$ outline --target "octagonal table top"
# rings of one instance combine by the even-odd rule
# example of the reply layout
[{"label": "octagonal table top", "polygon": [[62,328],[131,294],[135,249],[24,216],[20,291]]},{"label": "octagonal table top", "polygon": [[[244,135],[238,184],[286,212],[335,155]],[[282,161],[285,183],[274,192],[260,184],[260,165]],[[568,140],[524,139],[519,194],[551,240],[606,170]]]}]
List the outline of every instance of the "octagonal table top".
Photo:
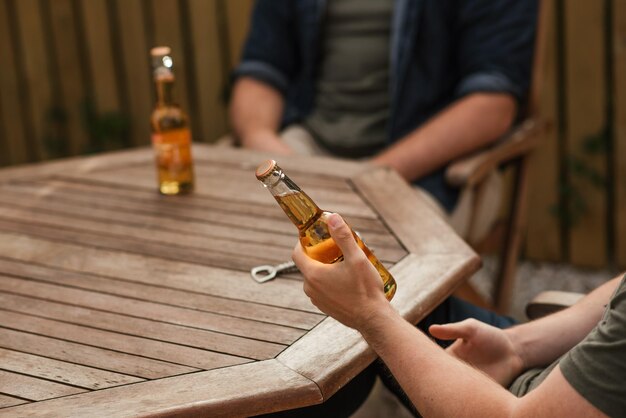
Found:
[{"label": "octagonal table top", "polygon": [[[288,261],[298,233],[270,195],[254,177],[254,168],[269,156],[244,150],[194,145],[196,189],[192,195],[171,197],[158,195],[152,150],[146,148],[9,168],[0,171],[0,416],[135,416],[164,415],[247,416],[322,403],[370,363],[375,356],[359,334],[317,311],[303,292],[300,274],[288,274],[260,285],[252,280],[248,270],[257,265]],[[361,163],[326,158],[290,157],[278,161],[287,174],[324,209],[341,213],[389,268],[399,285],[392,303],[405,319],[415,323],[428,313],[480,266],[479,258],[395,172]]]}]

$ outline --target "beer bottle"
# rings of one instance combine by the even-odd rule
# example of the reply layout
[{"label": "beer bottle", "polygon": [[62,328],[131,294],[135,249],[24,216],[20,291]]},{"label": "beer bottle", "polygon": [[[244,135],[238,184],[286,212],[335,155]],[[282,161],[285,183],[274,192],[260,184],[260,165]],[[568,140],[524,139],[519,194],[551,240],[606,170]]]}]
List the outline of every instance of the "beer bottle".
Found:
[{"label": "beer bottle", "polygon": [[174,100],[174,84],[173,61],[170,55],[171,49],[165,46],[152,48],[150,52],[152,60],[153,74],[156,90],[157,101],[151,116],[151,122],[152,142],[155,153],[159,188],[159,192],[165,195],[173,195],[189,193],[193,190],[194,180],[193,165],[191,151],[191,135],[187,115]]},{"label": "beer bottle", "polygon": [[[308,256],[321,262],[329,264],[343,260],[343,254],[330,235],[326,221],[330,213],[319,208],[308,195],[301,190],[283,171],[274,160],[269,160],[262,163],[256,170],[256,177],[272,194],[280,206],[298,230],[300,243]],[[357,234],[352,232],[357,243],[380,274],[383,284],[383,289],[388,300],[394,296],[396,289],[396,283],[394,278],[380,261],[376,257]]]}]

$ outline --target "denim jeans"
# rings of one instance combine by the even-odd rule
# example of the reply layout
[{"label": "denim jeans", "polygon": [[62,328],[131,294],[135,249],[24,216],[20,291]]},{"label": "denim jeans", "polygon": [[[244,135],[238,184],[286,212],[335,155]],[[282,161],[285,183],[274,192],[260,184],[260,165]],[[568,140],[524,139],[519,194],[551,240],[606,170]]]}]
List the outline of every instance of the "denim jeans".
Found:
[{"label": "denim jeans", "polygon": [[[322,404],[271,414],[262,417],[283,418],[348,417],[356,411],[361,404],[366,399],[374,384],[377,373],[384,383],[402,402],[415,416],[420,416],[406,395],[390,372],[381,360],[377,360],[368,367],[328,400]],[[475,306],[458,298],[449,297],[416,326],[428,335],[428,327],[433,324],[443,324],[461,321],[465,319],[472,318],[499,328],[506,328],[515,324],[515,320]],[[448,341],[434,340],[440,346],[445,347],[449,345]]]}]

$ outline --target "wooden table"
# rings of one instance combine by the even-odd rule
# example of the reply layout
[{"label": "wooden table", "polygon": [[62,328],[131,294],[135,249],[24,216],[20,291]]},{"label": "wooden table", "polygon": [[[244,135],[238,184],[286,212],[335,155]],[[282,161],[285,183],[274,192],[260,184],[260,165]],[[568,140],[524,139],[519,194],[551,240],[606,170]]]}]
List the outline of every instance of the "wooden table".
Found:
[{"label": "wooden table", "polygon": [[[256,165],[268,156],[238,150],[200,146],[194,148],[197,182],[195,195],[168,198],[157,194],[152,151],[143,149],[0,170],[0,416],[92,416],[165,415],[246,416],[321,403],[370,363],[375,356],[356,332],[321,314],[302,292],[301,278],[296,273],[261,285],[249,278],[250,267],[288,260],[296,239],[296,230],[253,174]],[[359,163],[297,157],[279,160],[281,166],[321,207],[342,213],[390,268],[399,285],[393,303],[403,316],[416,323],[480,266],[478,257],[427,206],[396,173]]]}]

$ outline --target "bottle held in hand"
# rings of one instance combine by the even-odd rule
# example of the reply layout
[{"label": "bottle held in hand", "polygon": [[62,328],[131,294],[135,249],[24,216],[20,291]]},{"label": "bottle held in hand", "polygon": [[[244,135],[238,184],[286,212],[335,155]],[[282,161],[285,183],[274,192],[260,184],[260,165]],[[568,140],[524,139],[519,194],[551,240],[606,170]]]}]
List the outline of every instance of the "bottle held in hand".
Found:
[{"label": "bottle held in hand", "polygon": [[[267,160],[256,169],[256,176],[270,192],[288,217],[297,228],[299,232],[299,240],[307,255],[314,259],[328,264],[343,260],[343,254],[330,235],[326,219],[330,213],[319,208],[308,195],[301,190],[283,171],[274,160]],[[380,261],[376,257],[357,234],[352,232],[357,243],[380,274],[383,285],[383,289],[388,300],[391,300],[395,293],[397,286],[394,278]]]}]

